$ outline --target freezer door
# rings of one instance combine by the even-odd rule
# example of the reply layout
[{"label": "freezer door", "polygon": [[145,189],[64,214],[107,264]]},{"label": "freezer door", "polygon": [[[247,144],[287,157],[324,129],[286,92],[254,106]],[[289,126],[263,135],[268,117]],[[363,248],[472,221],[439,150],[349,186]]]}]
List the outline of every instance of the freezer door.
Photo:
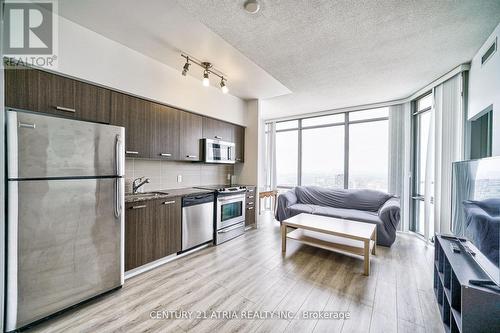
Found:
[{"label": "freezer door", "polygon": [[123,281],[123,185],[123,178],[98,179],[22,181],[9,181],[8,228],[7,305],[6,327],[8,331],[18,328],[121,285]]},{"label": "freezer door", "polygon": [[124,127],[113,126],[49,116],[17,111],[7,111],[7,135],[8,179],[35,179],[51,177],[78,177],[123,175],[124,155]]}]

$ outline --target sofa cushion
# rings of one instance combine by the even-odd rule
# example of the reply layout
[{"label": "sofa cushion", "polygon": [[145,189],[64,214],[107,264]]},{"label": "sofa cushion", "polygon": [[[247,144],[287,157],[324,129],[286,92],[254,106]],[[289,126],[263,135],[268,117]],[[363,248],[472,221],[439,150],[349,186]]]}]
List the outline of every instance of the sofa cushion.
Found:
[{"label": "sofa cushion", "polygon": [[312,214],[314,210],[314,209],[313,205],[301,204],[294,204],[289,207],[289,208],[291,215],[297,215],[301,213],[307,213]]},{"label": "sofa cushion", "polygon": [[375,224],[382,223],[382,222],[377,213],[372,212],[341,208],[327,207],[317,205],[295,204],[289,207],[292,216],[297,215],[301,213],[305,213],[330,217],[334,217],[351,220],[371,223]]},{"label": "sofa cushion", "polygon": [[372,212],[341,208],[327,207],[319,206],[315,206],[314,209],[313,214],[331,217],[336,217],[351,220],[371,223],[376,224],[382,223],[377,213]]},{"label": "sofa cushion", "polygon": [[299,203],[306,204],[324,206],[338,208],[354,209],[359,210],[375,212],[392,196],[386,193],[374,190],[364,189],[332,189],[313,186],[301,186],[294,189]]}]

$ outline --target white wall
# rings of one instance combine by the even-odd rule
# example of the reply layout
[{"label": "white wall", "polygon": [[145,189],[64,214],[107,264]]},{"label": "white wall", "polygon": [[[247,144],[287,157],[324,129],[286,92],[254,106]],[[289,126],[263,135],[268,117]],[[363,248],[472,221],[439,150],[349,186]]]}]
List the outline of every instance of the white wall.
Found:
[{"label": "white wall", "polygon": [[247,114],[246,121],[247,127],[245,131],[245,139],[244,162],[243,164],[237,164],[235,167],[235,173],[238,178],[238,183],[258,186],[258,172],[259,150],[261,149],[261,145],[259,141],[259,124],[260,118],[259,100],[251,100],[247,102]]},{"label": "white wall", "polygon": [[189,76],[183,77],[180,72],[180,68],[172,68],[114,41],[59,16],[58,67],[56,71],[73,77],[79,78],[167,104],[190,111],[238,124],[245,125],[246,101],[228,94],[223,94],[217,87],[203,87],[201,81]]},{"label": "white wall", "polygon": [[494,55],[483,65],[481,65],[481,57],[496,38],[500,43],[500,23],[479,50],[472,60],[469,76],[469,99],[468,118],[470,119],[493,104],[493,155],[500,155],[500,52],[499,48]]}]

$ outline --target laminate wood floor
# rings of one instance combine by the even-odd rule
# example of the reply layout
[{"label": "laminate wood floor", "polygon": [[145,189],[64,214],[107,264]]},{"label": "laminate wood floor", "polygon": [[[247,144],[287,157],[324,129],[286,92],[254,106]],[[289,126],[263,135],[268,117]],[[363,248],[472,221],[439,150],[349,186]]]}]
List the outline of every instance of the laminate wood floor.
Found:
[{"label": "laminate wood floor", "polygon": [[[399,234],[396,242],[391,248],[377,247],[377,255],[371,257],[371,273],[369,277],[363,276],[363,261],[359,258],[339,254],[297,243],[292,240],[288,240],[286,256],[282,256],[281,251],[279,223],[274,220],[268,211],[259,216],[259,229],[248,231],[245,235],[219,246],[204,249],[127,280],[123,288],[36,326],[29,332],[346,332],[444,332],[432,288],[432,275],[433,249],[411,235]],[[235,312],[240,317],[232,319],[201,319],[197,318],[151,319],[151,312],[156,311],[176,311],[179,316],[185,311],[204,311],[208,314],[217,313],[232,317]],[[304,311],[349,311],[351,319],[303,319]],[[293,315],[285,319],[242,319],[241,313],[254,313],[258,311],[280,311]],[[155,317],[167,312],[154,312]]]}]

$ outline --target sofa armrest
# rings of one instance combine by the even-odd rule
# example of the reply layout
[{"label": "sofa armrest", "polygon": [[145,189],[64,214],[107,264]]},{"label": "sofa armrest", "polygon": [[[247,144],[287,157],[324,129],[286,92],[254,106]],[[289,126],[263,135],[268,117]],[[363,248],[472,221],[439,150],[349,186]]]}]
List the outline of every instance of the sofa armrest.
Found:
[{"label": "sofa armrest", "polygon": [[278,197],[275,216],[277,220],[281,222],[289,217],[288,208],[292,205],[296,203],[297,203],[297,198],[295,194],[295,191],[296,190],[292,189],[278,196]]},{"label": "sofa armrest", "polygon": [[392,197],[385,202],[380,208],[378,212],[379,217],[383,221],[385,228],[389,228],[396,231],[400,221],[400,200],[396,197]]}]

